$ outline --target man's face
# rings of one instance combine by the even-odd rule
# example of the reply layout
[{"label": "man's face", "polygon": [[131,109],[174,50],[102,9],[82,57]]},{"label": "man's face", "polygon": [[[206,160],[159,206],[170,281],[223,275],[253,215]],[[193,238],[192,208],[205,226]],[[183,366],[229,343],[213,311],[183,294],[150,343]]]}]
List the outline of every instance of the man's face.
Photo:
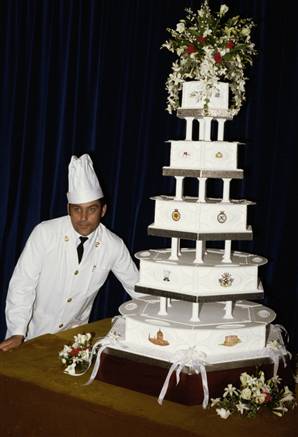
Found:
[{"label": "man's face", "polygon": [[106,213],[106,204],[102,205],[98,199],[94,201],[85,203],[77,204],[68,204],[68,212],[70,216],[73,228],[82,236],[87,236],[91,233],[97,228],[100,223],[101,219]]}]

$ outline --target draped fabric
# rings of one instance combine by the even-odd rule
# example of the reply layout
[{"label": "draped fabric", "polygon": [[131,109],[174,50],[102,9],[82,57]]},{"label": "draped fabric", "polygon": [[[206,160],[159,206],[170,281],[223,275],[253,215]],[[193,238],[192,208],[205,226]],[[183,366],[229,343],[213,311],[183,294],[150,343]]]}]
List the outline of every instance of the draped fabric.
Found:
[{"label": "draped fabric", "polygon": [[[31,230],[38,222],[66,214],[67,168],[71,155],[90,154],[108,201],[108,211],[104,223],[124,239],[131,253],[144,248],[167,247],[171,243],[167,239],[148,237],[146,229],[153,220],[154,206],[149,196],[174,193],[174,178],[162,176],[162,166],[169,163],[169,145],[164,142],[169,139],[183,139],[185,126],[183,121],[165,112],[166,100],[165,83],[173,57],[159,46],[168,38],[166,27],[173,27],[184,14],[184,7],[199,8],[201,1],[167,0],[7,0],[0,3],[0,171],[1,179],[0,204],[0,337],[6,333],[4,311],[8,283],[18,257]],[[227,1],[231,14],[253,18],[257,25],[253,35],[258,51],[254,66],[248,70],[247,101],[237,117],[227,124],[226,138],[246,142],[241,148],[239,167],[245,170],[244,181],[232,181],[233,196],[256,201],[256,206],[250,207],[248,221],[254,229],[254,241],[234,243],[234,247],[267,257],[269,262],[259,270],[265,290],[265,303],[277,312],[277,321],[289,330],[292,351],[298,350],[298,270],[295,204],[297,197],[295,176],[297,165],[296,131],[298,55],[295,17],[290,2],[281,4],[269,0]],[[112,277],[100,292],[93,309],[91,320],[116,314],[118,305],[128,297]],[[221,1],[209,1],[212,9],[217,11]],[[186,187],[191,192],[194,185],[189,181]]]}]

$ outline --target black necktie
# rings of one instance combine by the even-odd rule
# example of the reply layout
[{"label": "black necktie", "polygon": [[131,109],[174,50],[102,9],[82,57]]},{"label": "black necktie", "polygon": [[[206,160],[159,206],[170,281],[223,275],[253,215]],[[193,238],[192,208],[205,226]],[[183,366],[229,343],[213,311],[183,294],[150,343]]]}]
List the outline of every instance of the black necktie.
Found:
[{"label": "black necktie", "polygon": [[80,243],[77,247],[78,259],[78,263],[80,263],[83,255],[84,249],[83,244],[84,246],[84,244],[88,239],[88,237],[83,237],[81,236],[79,237],[81,242]]}]

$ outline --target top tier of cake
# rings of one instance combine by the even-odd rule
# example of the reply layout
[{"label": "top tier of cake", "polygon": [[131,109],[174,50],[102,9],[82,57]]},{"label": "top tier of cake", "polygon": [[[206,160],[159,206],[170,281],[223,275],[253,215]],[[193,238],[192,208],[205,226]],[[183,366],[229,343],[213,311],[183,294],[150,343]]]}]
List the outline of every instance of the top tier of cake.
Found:
[{"label": "top tier of cake", "polygon": [[[183,83],[182,100],[182,105],[177,111],[177,116],[186,120],[186,136],[185,140],[192,141],[193,139],[193,121],[196,120],[199,122],[199,129],[198,140],[205,141],[211,141],[211,131],[216,137],[216,141],[224,141],[224,126],[226,121],[233,118],[229,110],[229,101],[228,97],[229,93],[229,85],[226,83],[219,82],[216,88],[210,96],[210,100],[208,104],[208,109],[207,114],[202,92],[202,84],[198,81],[193,81]],[[212,127],[217,127],[217,134],[215,128],[213,131]]]},{"label": "top tier of cake", "polygon": [[[182,98],[182,102],[181,107],[184,109],[203,109],[204,106],[203,97],[204,88],[202,83],[199,81],[189,81],[183,83]],[[218,83],[212,93],[210,93],[210,97],[208,105],[209,110],[229,110],[229,87],[228,83],[218,82]]]}]

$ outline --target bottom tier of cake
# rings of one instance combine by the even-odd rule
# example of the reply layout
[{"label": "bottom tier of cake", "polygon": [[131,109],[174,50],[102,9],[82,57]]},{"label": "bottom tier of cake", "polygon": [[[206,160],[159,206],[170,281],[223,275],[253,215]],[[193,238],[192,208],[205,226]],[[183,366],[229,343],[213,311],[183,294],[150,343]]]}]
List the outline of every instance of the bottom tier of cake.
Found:
[{"label": "bottom tier of cake", "polygon": [[[255,325],[250,329],[249,325],[250,321],[245,322],[249,324],[244,331],[249,343],[249,349],[233,348],[241,343],[239,339],[239,332],[231,334],[230,327],[225,327],[225,339],[221,349],[216,348],[212,343],[204,349],[203,345],[207,343],[204,337],[204,320],[201,327],[197,327],[197,337],[192,336],[193,329],[186,325],[186,329],[181,329],[185,338],[169,349],[166,338],[170,338],[170,332],[164,337],[159,334],[154,337],[149,336],[151,347],[138,342],[138,335],[142,335],[141,325],[131,323],[137,315],[117,317],[110,331],[104,338],[99,340],[95,345],[100,346],[93,374],[99,380],[155,396],[160,400],[167,399],[190,405],[201,403],[203,399],[206,407],[209,398],[221,396],[227,384],[238,385],[241,373],[245,372],[253,374],[258,370],[263,370],[267,379],[277,374],[284,379],[283,383],[290,386],[293,382],[292,373],[282,335],[282,330],[279,326],[260,324],[259,331]],[[208,332],[210,343],[213,338],[211,323],[209,323]],[[243,307],[254,308],[253,302],[245,302]],[[132,310],[132,305],[143,305],[138,301],[129,303]],[[151,327],[147,317],[143,324]],[[131,340],[131,333],[135,334],[133,341],[128,341],[127,337]],[[180,382],[176,381],[177,371],[180,375]],[[266,337],[261,339],[261,335],[266,329]],[[143,304],[148,304],[148,299],[144,298]],[[200,332],[205,343],[200,342]],[[217,338],[217,327],[213,337]],[[171,327],[175,331],[180,330],[176,327]],[[197,343],[192,342],[197,338]]]}]

